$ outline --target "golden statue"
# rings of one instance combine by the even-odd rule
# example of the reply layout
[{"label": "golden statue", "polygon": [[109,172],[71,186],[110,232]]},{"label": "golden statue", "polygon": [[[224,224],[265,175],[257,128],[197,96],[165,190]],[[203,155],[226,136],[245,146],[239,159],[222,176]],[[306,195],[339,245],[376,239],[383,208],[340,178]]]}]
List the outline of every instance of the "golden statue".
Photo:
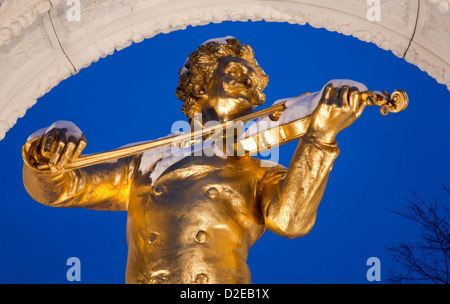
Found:
[{"label": "golden statue", "polygon": [[[250,271],[246,262],[249,249],[268,229],[282,237],[295,238],[306,235],[314,225],[317,209],[320,202],[334,161],[340,153],[335,139],[337,134],[359,118],[366,105],[384,99],[350,86],[335,87],[329,84],[324,89],[317,107],[308,119],[289,167],[263,165],[261,160],[248,155],[202,156],[189,155],[170,165],[156,180],[152,180],[147,172],[152,172],[157,162],[148,165],[148,170],[142,170],[142,153],[121,158],[113,162],[102,162],[87,166],[73,167],[87,143],[83,133],[70,131],[67,126],[58,124],[29,139],[23,148],[23,181],[28,192],[37,202],[54,207],[79,207],[99,210],[128,211],[127,228],[128,256],[126,271],[126,283],[251,283]],[[225,39],[208,41],[192,53],[180,71],[180,81],[175,95],[184,103],[182,110],[192,125],[196,121],[195,116],[201,114],[201,125],[213,120],[223,123],[249,115],[265,101],[264,89],[268,82],[268,77],[255,61],[252,48],[231,37]],[[384,104],[384,111],[394,111],[392,104]]]}]

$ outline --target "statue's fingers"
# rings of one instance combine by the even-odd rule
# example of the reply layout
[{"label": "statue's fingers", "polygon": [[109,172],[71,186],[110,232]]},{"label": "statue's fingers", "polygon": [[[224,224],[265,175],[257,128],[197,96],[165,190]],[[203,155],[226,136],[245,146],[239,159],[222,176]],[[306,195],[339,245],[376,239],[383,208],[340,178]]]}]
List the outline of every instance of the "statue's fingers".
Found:
[{"label": "statue's fingers", "polygon": [[332,98],[331,99],[331,105],[338,107],[341,106],[340,93],[341,89],[339,88],[335,88],[333,94]]},{"label": "statue's fingers", "polygon": [[77,146],[77,141],[75,137],[74,136],[70,136],[67,141],[60,157],[57,163],[56,162],[56,167],[58,170],[62,170],[65,166],[70,158],[72,156],[76,146]]},{"label": "statue's fingers", "polygon": [[361,101],[357,102],[359,103],[359,108],[357,109],[356,116],[358,118],[360,117],[363,111],[367,104],[365,101]]},{"label": "statue's fingers", "polygon": [[21,151],[22,157],[25,162],[29,164],[36,161],[40,150],[38,145],[39,145],[42,139],[42,136],[35,138],[26,142],[22,147]]},{"label": "statue's fingers", "polygon": [[[355,113],[357,112],[361,102],[359,96],[360,98],[360,94],[358,88],[354,87],[353,86],[350,90],[349,95],[349,104],[351,108]],[[365,102],[364,103],[365,105]]]},{"label": "statue's fingers", "polygon": [[332,83],[328,83],[330,84],[327,84],[323,91],[321,98],[321,102],[326,104],[330,104],[331,98],[334,90],[334,86]]},{"label": "statue's fingers", "polygon": [[31,141],[27,141],[23,146],[23,151],[27,154],[29,154],[31,150],[31,145],[32,147]]},{"label": "statue's fingers", "polygon": [[27,141],[23,146],[22,149],[22,154],[25,154],[25,156],[37,156],[38,152],[40,152],[40,147],[39,147],[41,140],[42,142],[43,135],[42,135]]},{"label": "statue's fingers", "polygon": [[86,139],[84,135],[83,134],[81,138],[78,142],[71,157],[70,156],[69,162],[72,162],[76,160],[81,154],[85,147],[86,147],[87,143]]},{"label": "statue's fingers", "polygon": [[55,129],[53,129],[51,130],[45,134],[42,140],[40,150],[42,156],[49,158],[53,155],[51,155],[52,147],[57,138],[57,130]]},{"label": "statue's fingers", "polygon": [[32,151],[33,155],[32,156],[34,160],[38,160],[40,155],[39,155],[37,147],[36,149],[34,149],[33,153]]},{"label": "statue's fingers", "polygon": [[350,87],[345,85],[341,88],[339,97],[340,101],[340,104],[345,107],[348,106],[349,106],[349,99],[348,101],[349,95]]},{"label": "statue's fingers", "polygon": [[49,165],[52,170],[52,168],[56,169],[56,165],[65,147],[66,143],[66,129],[61,129],[57,130],[58,137],[53,154],[51,157],[49,161]]}]

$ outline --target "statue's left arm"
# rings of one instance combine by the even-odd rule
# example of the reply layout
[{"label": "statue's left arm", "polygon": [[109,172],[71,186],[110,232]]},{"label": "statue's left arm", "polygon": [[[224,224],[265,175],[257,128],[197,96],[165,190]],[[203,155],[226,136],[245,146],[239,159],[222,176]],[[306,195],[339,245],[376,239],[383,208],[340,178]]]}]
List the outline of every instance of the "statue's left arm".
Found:
[{"label": "statue's left arm", "polygon": [[86,145],[86,138],[72,122],[60,122],[55,123],[42,134],[27,141],[22,150],[22,155],[24,160],[23,173],[23,180],[25,188],[32,198],[45,205],[56,207],[75,208],[79,207],[98,210],[127,211],[128,202],[132,179],[139,156],[128,157],[112,162],[102,163],[87,167],[70,170],[63,169],[69,162],[77,159]]},{"label": "statue's left arm", "polygon": [[287,171],[278,167],[268,170],[262,182],[260,190],[263,216],[266,227],[275,233],[290,238],[299,237],[309,233],[315,222],[317,209],[322,198],[333,163],[339,154],[335,137],[340,131],[353,123],[361,114],[365,105],[359,98],[358,89],[349,87],[335,88],[331,85],[326,87],[319,105],[312,115],[309,128],[305,136],[301,138]]},{"label": "statue's left arm", "polygon": [[113,211],[126,211],[128,206],[128,201],[132,177],[134,170],[136,161],[136,157],[128,157],[116,161],[112,163],[103,163],[95,165],[89,167],[54,173],[50,172],[42,172],[33,168],[25,162],[23,168],[23,181],[25,188],[32,198],[42,204],[53,207],[76,208],[84,208],[96,210]]}]

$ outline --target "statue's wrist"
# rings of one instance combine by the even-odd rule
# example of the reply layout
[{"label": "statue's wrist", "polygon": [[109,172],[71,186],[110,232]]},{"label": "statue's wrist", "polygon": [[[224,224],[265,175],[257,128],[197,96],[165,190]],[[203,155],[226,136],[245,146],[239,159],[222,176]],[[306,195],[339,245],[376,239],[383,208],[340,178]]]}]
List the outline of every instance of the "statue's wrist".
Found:
[{"label": "statue's wrist", "polygon": [[335,139],[337,134],[333,132],[322,132],[318,130],[314,130],[310,129],[306,132],[305,137],[312,139],[315,141],[322,143],[326,145],[333,145],[336,143]]}]

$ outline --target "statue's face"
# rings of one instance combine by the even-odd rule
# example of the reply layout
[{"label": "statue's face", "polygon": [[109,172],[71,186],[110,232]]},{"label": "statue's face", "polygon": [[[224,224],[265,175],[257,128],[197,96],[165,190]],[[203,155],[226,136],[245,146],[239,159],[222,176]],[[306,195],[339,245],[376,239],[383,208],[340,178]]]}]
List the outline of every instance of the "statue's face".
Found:
[{"label": "statue's face", "polygon": [[218,60],[218,65],[212,76],[205,93],[205,99],[203,103],[202,115],[205,121],[214,120],[221,122],[227,121],[250,113],[254,110],[256,106],[262,103],[257,88],[260,80],[254,65],[239,57],[227,56]]}]

